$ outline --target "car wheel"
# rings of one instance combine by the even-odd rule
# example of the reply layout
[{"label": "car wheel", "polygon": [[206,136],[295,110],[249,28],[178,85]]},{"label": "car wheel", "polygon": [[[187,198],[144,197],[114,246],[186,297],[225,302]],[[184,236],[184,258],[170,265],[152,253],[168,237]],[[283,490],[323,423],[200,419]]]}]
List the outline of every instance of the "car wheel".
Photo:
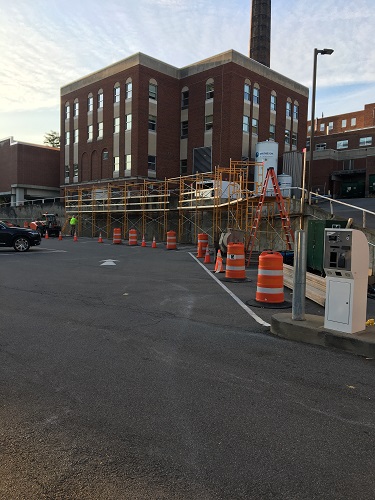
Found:
[{"label": "car wheel", "polygon": [[28,251],[30,247],[30,243],[28,239],[24,237],[17,237],[13,244],[14,249],[19,252],[24,252]]}]

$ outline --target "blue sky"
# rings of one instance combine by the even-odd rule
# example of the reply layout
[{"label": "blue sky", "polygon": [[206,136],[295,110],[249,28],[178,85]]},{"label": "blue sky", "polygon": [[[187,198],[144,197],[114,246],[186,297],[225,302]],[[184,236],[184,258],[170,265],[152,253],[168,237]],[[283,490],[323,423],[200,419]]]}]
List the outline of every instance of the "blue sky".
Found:
[{"label": "blue sky", "polygon": [[[142,52],[179,68],[231,49],[248,55],[251,0],[139,0],[11,0],[0,0],[0,139],[13,136],[15,140],[42,144],[45,133],[51,130],[59,131],[59,111],[60,87],[137,52]],[[325,116],[361,110],[365,104],[375,102],[375,51],[371,49],[375,22],[374,0],[272,0],[271,68],[280,73],[306,86],[311,87],[314,48],[334,48],[333,56],[318,56],[316,116]]]}]

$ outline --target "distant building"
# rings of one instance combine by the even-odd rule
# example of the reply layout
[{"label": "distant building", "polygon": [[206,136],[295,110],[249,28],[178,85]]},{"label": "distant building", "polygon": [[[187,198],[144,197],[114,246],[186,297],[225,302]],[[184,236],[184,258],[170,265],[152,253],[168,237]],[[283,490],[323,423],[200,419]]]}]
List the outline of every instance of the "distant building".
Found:
[{"label": "distant building", "polygon": [[26,201],[50,197],[52,198],[60,196],[59,180],[60,174],[60,149],[31,144],[13,140],[13,136],[0,141],[0,198],[14,206],[22,205]]},{"label": "distant building", "polygon": [[305,145],[308,98],[308,89],[300,84],[241,54],[231,50],[180,69],[140,53],[93,73],[65,86],[61,90],[61,187],[145,179],[165,179],[194,173],[211,171],[215,166],[229,166],[230,160],[254,159],[256,142],[269,140],[279,142],[279,158],[286,151],[301,150]]},{"label": "distant building", "polygon": [[[363,110],[344,114],[319,118],[315,120],[314,135],[314,151],[313,171],[311,171],[311,187],[313,191],[318,191],[323,194],[329,191],[335,197],[361,197],[375,194],[375,103],[365,105]],[[309,120],[307,134],[310,138],[311,123]],[[307,139],[307,148],[309,151],[309,139]]]}]

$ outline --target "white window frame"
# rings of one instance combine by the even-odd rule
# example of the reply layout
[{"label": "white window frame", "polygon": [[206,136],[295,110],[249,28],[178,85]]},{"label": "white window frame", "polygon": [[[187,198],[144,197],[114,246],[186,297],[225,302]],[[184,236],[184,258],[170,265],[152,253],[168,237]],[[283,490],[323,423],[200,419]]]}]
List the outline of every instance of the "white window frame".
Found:
[{"label": "white window frame", "polygon": [[337,141],[337,145],[336,148],[337,150],[346,149],[348,148],[348,140],[340,140],[342,141]]}]

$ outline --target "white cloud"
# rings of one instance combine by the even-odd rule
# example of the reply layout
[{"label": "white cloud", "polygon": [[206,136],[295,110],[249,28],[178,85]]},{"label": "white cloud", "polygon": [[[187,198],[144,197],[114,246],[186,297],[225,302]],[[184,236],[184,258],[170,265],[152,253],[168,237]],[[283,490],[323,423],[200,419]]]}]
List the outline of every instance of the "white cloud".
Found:
[{"label": "white cloud", "polygon": [[[147,0],[107,0],[105,6],[98,0],[13,0],[0,0],[1,21],[0,28],[0,111],[10,113],[59,108],[60,87],[140,51],[178,67],[185,66],[232,48],[247,55],[250,30],[250,0]],[[336,109],[335,114],[346,111],[346,104],[358,98],[357,110],[367,102],[375,101],[375,96],[371,98],[375,83],[375,52],[368,49],[375,23],[373,0],[358,0],[354,4],[345,0],[289,0],[286,6],[285,0],[272,0],[272,22],[271,67],[276,71],[307,86],[311,86],[313,63],[313,49],[328,47],[335,49],[333,56],[318,56],[317,89],[341,88],[330,93],[330,109]],[[3,129],[8,125],[0,118],[0,136],[10,135]],[[317,109],[322,94],[317,92]],[[46,123],[45,131],[56,127]],[[353,85],[366,84],[355,91]],[[336,95],[346,95],[343,102]]]}]

